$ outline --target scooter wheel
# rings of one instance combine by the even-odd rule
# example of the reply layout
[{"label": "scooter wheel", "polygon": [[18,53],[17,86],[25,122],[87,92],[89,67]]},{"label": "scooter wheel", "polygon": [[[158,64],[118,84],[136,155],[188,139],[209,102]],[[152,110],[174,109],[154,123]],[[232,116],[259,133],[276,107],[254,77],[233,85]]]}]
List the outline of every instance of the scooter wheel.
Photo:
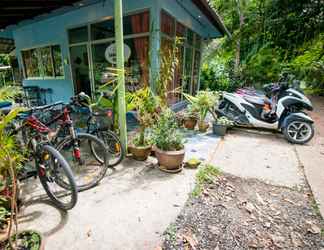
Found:
[{"label": "scooter wheel", "polygon": [[292,120],[284,127],[283,132],[284,135],[286,139],[290,142],[294,144],[304,144],[308,142],[313,138],[314,134],[314,128],[313,123],[307,121],[297,120]]}]

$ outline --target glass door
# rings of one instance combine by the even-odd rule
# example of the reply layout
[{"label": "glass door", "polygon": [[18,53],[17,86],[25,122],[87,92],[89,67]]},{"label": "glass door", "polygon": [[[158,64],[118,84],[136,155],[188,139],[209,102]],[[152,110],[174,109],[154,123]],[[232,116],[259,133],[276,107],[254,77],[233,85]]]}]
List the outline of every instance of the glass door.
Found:
[{"label": "glass door", "polygon": [[70,56],[72,73],[74,85],[74,90],[76,95],[77,93],[83,92],[92,97],[91,88],[90,74],[89,57],[87,45],[78,45],[76,46],[71,46],[70,49]]}]

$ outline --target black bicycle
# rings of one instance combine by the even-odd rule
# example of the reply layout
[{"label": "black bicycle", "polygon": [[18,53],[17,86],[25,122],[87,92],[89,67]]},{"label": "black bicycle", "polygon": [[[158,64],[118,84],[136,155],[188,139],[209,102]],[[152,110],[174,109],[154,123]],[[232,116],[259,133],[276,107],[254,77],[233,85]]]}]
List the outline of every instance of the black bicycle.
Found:
[{"label": "black bicycle", "polygon": [[[22,180],[32,177],[39,177],[41,183],[50,199],[51,199],[54,205],[61,209],[66,210],[72,209],[77,202],[77,189],[72,170],[67,162],[60,152],[58,152],[52,144],[49,138],[52,131],[35,116],[35,113],[42,112],[56,104],[53,104],[29,109],[18,115],[17,119],[13,122],[13,126],[9,130],[12,135],[14,135],[22,149],[27,148],[25,160],[25,166],[21,172],[19,173],[18,178]],[[35,163],[35,168],[29,169],[26,166],[29,163]],[[64,188],[57,183],[63,180],[66,184]]]},{"label": "black bicycle", "polygon": [[[109,165],[111,167],[118,165],[124,158],[125,151],[123,146],[117,134],[112,131],[113,125],[113,113],[111,109],[104,109],[98,108],[100,102],[102,98],[112,98],[104,92],[100,92],[100,97],[96,103],[91,104],[91,100],[89,96],[82,92],[74,97],[73,98],[75,103],[78,103],[79,106],[85,107],[89,110],[89,115],[86,122],[86,132],[92,134],[96,136],[103,141],[107,148],[110,156]],[[95,148],[94,147],[92,151],[98,161],[103,162],[104,160],[99,152]],[[93,108],[96,107],[96,110]]]}]

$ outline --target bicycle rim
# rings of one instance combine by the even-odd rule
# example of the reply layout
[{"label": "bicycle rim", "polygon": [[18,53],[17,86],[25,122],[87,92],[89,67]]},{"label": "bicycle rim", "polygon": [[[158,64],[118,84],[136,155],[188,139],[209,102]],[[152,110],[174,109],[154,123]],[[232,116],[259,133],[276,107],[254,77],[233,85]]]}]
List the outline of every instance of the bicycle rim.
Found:
[{"label": "bicycle rim", "polygon": [[[40,152],[40,160],[37,165],[38,165],[38,175],[43,186],[47,194],[55,205],[61,209],[66,210],[72,209],[75,205],[77,201],[77,190],[73,175],[71,170],[68,164],[61,154],[54,148],[49,145],[45,145]],[[64,188],[57,184],[57,180],[65,179],[66,187]]]},{"label": "bicycle rim", "polygon": [[[83,191],[91,188],[97,185],[102,179],[105,175],[108,167],[108,153],[105,147],[104,143],[94,136],[89,134],[79,133],[75,141],[71,136],[61,142],[57,146],[58,151],[63,155],[71,167],[72,171],[74,175],[78,191]],[[102,162],[97,159],[94,155],[92,151],[93,146],[99,154],[100,150],[100,155],[103,160]],[[67,183],[63,180],[58,180],[58,184],[62,186],[62,187],[66,187]]]}]

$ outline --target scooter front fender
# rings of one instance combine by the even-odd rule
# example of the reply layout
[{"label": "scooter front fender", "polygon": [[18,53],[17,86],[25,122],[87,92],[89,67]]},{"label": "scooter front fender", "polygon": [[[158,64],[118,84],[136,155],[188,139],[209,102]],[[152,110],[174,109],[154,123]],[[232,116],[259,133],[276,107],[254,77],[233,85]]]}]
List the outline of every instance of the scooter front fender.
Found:
[{"label": "scooter front fender", "polygon": [[300,112],[296,113],[292,113],[287,116],[280,125],[280,128],[283,128],[287,126],[287,124],[293,120],[306,121],[312,123],[314,123],[313,119],[311,117],[304,113]]}]

